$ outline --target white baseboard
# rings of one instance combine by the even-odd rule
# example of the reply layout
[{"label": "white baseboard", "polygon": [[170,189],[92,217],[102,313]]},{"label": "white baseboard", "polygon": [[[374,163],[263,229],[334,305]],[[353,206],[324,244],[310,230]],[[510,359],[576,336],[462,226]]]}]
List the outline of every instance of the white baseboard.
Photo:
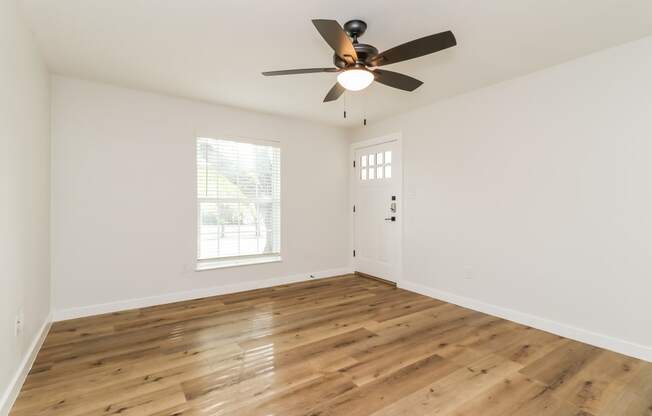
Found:
[{"label": "white baseboard", "polygon": [[245,291],[310,280],[349,274],[353,272],[353,268],[348,267],[300,274],[276,278],[211,287],[140,298],[131,299],[107,303],[59,310],[54,311],[53,321],[59,321],[127,310],[176,302],[240,292]]},{"label": "white baseboard", "polygon": [[52,323],[52,317],[50,314],[46,319],[40,330],[32,341],[31,345],[21,361],[17,370],[12,379],[0,398],[0,415],[4,416],[8,415],[32,366],[41,347],[46,337]]},{"label": "white baseboard", "polygon": [[578,341],[640,359],[645,361],[652,362],[652,347],[642,345],[587,330],[518,311],[487,303],[474,299],[439,290],[416,283],[407,281],[403,281],[398,284],[400,288],[414,292],[477,311],[495,316]]}]

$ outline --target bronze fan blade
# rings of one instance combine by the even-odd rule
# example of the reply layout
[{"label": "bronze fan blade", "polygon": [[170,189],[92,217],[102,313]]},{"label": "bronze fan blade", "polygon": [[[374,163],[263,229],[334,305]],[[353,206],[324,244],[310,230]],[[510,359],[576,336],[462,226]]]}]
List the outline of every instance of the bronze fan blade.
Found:
[{"label": "bronze fan blade", "polygon": [[351,41],[337,21],[333,20],[313,19],[312,21],[317,30],[327,43],[328,43],[338,56],[348,63],[352,64],[358,59],[357,54]]},{"label": "bronze fan blade", "polygon": [[428,36],[405,43],[378,54],[367,59],[367,65],[373,67],[391,64],[407,60],[416,58],[446,49],[455,46],[457,42],[455,37],[451,31],[447,31],[437,34]]},{"label": "bronze fan blade", "polygon": [[377,69],[373,71],[376,81],[385,85],[395,88],[407,91],[413,91],[417,88],[423,84],[423,82],[419,80],[403,74],[391,71]]},{"label": "bronze fan blade", "polygon": [[340,84],[336,82],[334,86],[330,89],[323,101],[324,102],[328,102],[337,100],[344,92],[346,90]]},{"label": "bronze fan blade", "polygon": [[267,76],[290,75],[298,74],[317,73],[326,73],[337,72],[340,70],[337,68],[308,68],[304,69],[282,70],[276,71],[272,71],[262,72],[262,75]]}]

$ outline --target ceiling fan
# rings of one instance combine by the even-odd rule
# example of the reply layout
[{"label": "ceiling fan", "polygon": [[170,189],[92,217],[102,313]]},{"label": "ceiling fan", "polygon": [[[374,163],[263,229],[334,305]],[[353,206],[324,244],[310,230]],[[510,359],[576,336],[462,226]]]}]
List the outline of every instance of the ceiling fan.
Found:
[{"label": "ceiling fan", "polygon": [[326,95],[324,102],[337,100],[346,90],[355,91],[362,90],[370,85],[374,80],[388,86],[407,91],[413,91],[424,83],[412,77],[396,72],[380,69],[378,67],[416,58],[455,46],[457,42],[451,30],[417,39],[397,46],[381,53],[372,45],[359,43],[357,39],[364,34],[368,25],[362,20],[349,20],[342,28],[336,20],[313,19],[313,24],[324,39],[335,52],[333,58],[335,68],[311,68],[262,72],[266,76],[288,75],[312,73],[338,73],[337,82]]}]

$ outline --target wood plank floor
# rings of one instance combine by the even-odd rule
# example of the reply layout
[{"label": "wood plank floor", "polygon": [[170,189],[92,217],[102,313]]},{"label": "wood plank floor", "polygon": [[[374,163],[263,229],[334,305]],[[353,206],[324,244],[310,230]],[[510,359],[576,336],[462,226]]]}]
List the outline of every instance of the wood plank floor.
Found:
[{"label": "wood plank floor", "polygon": [[551,416],[652,416],[652,364],[583,344],[356,276],[346,276],[54,323],[10,416],[68,415],[211,416],[223,415],[292,416],[360,415]]}]

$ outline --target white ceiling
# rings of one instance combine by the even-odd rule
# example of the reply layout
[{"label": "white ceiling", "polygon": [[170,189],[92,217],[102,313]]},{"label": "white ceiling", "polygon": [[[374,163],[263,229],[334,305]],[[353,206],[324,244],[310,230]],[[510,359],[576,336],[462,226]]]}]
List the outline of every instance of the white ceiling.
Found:
[{"label": "white ceiling", "polygon": [[[359,125],[364,114],[371,121],[427,104],[440,99],[518,76],[602,49],[652,34],[652,0],[321,0],[22,0],[24,10],[52,71],[57,73],[271,113],[282,114],[340,125]],[[440,53],[386,67],[422,79],[426,84],[411,94],[376,84],[361,93],[347,93],[348,120],[342,118],[344,100],[322,105],[323,97],[335,81],[335,74],[315,74],[264,78],[259,72],[267,70],[328,66],[332,65],[332,52],[310,23],[312,18],[337,19],[341,24],[352,18],[361,18],[370,25],[362,41],[383,50],[415,38],[450,29],[457,35],[458,46]]]}]

